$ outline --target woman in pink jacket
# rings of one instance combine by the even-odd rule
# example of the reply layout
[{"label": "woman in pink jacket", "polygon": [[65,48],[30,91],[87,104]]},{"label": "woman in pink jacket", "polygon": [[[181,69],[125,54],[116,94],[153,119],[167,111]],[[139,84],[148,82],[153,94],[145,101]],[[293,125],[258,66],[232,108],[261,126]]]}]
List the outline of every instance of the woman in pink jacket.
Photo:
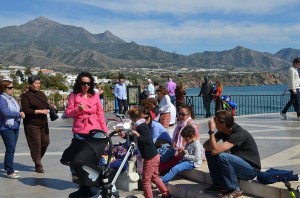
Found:
[{"label": "woman in pink jacket", "polygon": [[[87,72],[83,72],[78,75],[73,88],[73,92],[68,96],[68,102],[65,113],[66,116],[74,119],[72,131],[75,138],[82,139],[89,137],[100,138],[101,133],[89,134],[90,131],[94,129],[101,130],[105,132],[109,132],[108,131],[105,120],[103,108],[99,99],[99,95],[95,93],[94,88],[94,80],[91,74]],[[91,197],[92,193],[90,188],[86,186],[80,186],[79,190],[75,192],[71,193],[69,197]]]},{"label": "woman in pink jacket", "polygon": [[105,120],[104,113],[99,97],[94,90],[94,80],[91,74],[87,72],[83,72],[78,75],[75,84],[73,88],[73,91],[68,98],[68,102],[65,113],[68,118],[74,118],[73,126],[72,130],[75,138],[86,138],[89,134],[90,130],[97,129],[107,132],[108,131]]}]

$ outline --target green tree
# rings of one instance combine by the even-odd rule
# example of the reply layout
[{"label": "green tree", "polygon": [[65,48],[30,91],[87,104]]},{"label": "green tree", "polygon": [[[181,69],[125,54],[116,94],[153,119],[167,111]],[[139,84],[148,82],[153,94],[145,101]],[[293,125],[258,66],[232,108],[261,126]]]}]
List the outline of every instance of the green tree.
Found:
[{"label": "green tree", "polygon": [[27,67],[24,73],[27,77],[28,76],[32,75],[31,68],[29,67]]},{"label": "green tree", "polygon": [[10,76],[15,84],[17,81],[17,77],[15,73],[14,74],[13,70],[11,70]]},{"label": "green tree", "polygon": [[47,89],[60,90],[67,91],[69,89],[68,86],[65,85],[65,79],[61,74],[57,74],[53,76],[49,76],[44,74],[41,72],[39,72],[38,75],[41,79],[42,85],[42,89]]}]

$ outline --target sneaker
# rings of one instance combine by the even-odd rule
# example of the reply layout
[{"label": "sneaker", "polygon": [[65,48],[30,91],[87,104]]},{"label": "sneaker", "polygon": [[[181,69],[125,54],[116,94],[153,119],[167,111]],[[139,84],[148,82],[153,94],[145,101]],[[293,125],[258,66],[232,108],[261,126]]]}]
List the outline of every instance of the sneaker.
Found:
[{"label": "sneaker", "polygon": [[235,198],[239,197],[243,195],[243,192],[242,191],[238,191],[233,190],[226,192],[219,196],[219,198]]},{"label": "sneaker", "polygon": [[297,119],[297,121],[300,121],[300,116],[298,116]]},{"label": "sneaker", "polygon": [[12,179],[19,179],[20,177],[21,176],[16,173],[13,173],[8,175],[7,173],[6,177]]},{"label": "sneaker", "polygon": [[206,193],[217,192],[223,192],[227,191],[227,189],[221,186],[215,185],[214,184],[210,186],[204,190]]},{"label": "sneaker", "polygon": [[287,119],[288,118],[286,114],[281,112],[280,115],[285,119]]}]

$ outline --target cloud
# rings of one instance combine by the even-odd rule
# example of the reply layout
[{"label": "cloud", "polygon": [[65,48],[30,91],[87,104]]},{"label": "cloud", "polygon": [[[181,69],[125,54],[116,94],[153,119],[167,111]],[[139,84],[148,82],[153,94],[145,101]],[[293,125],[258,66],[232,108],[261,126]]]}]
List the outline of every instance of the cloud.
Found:
[{"label": "cloud", "polygon": [[92,6],[107,10],[114,12],[118,12],[127,13],[138,15],[139,14],[170,14],[176,16],[178,15],[212,13],[231,13],[238,14],[236,13],[249,14],[259,14],[263,15],[267,13],[281,12],[294,6],[300,3],[296,0],[248,0],[243,1],[237,0],[225,0],[219,1],[213,0],[209,1],[205,0],[190,0],[186,1],[178,0],[142,0],[138,1],[134,0],[111,0],[107,1],[91,0],[65,0],[65,2],[74,3]]},{"label": "cloud", "polygon": [[156,20],[125,20],[108,19],[98,23],[102,25],[96,25],[93,21],[90,25],[85,21],[79,22],[77,21],[76,23],[86,27],[91,31],[95,33],[104,32],[105,30],[109,30],[114,34],[129,42],[134,41],[138,42],[159,40],[160,43],[169,44],[175,43],[182,44],[189,42],[193,42],[196,40],[204,40],[208,39],[212,41],[229,39],[239,41],[257,42],[266,41],[272,41],[279,42],[288,41],[296,36],[300,34],[300,23],[291,25],[287,25],[267,23],[239,22],[233,22],[214,20],[209,21],[197,20],[191,20],[183,22],[174,26],[173,24],[167,22]]},{"label": "cloud", "polygon": [[[123,1],[119,0],[100,1],[98,0],[46,0],[44,1],[36,1],[32,6],[29,2],[27,7],[34,9],[13,10],[4,9],[7,10],[0,13],[0,27],[23,24],[39,16],[45,16],[62,24],[71,25],[82,27],[92,33],[101,33],[108,30],[125,41],[129,42],[133,41],[143,45],[155,46],[168,51],[174,51],[185,54],[207,50],[212,50],[229,49],[238,45],[251,46],[258,51],[263,48],[279,48],[290,47],[299,48],[300,42],[298,36],[300,33],[300,23],[295,20],[300,17],[299,6],[296,6],[297,0],[255,0],[251,1],[229,0],[218,1],[196,0],[183,1],[181,0],[166,0],[162,1],[154,0],[149,1],[143,0],[138,1],[132,0]],[[51,9],[46,9],[49,5],[51,3]]]}]

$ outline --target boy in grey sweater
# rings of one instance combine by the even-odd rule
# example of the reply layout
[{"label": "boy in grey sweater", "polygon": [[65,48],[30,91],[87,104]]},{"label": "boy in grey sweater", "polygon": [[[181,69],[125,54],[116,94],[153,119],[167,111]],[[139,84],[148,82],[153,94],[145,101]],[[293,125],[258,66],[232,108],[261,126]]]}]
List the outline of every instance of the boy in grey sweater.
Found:
[{"label": "boy in grey sweater", "polygon": [[183,171],[190,170],[201,165],[202,161],[203,147],[200,142],[195,137],[195,129],[191,126],[187,126],[182,130],[181,135],[186,142],[186,144],[185,148],[181,148],[176,151],[175,155],[179,155],[182,156],[182,160],[161,178],[164,183],[167,183],[173,179],[178,173]]}]

